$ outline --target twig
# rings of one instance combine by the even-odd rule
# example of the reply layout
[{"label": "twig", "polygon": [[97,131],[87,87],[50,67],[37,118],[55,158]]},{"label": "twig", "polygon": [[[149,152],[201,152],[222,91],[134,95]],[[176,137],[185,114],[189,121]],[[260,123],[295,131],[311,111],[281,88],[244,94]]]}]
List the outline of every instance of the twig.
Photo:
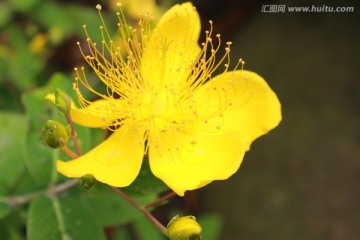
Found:
[{"label": "twig", "polygon": [[174,192],[170,192],[169,194],[165,195],[162,197],[152,202],[145,205],[144,206],[145,209],[155,206],[167,200],[176,195],[176,193]]},{"label": "twig", "polygon": [[79,184],[78,179],[71,179],[73,180],[69,180],[63,183],[56,185],[55,184],[52,188],[52,191],[55,195],[59,193],[63,192]]},{"label": "twig", "polygon": [[45,191],[36,191],[38,192],[34,192],[23,195],[17,196],[10,196],[6,198],[3,198],[2,201],[8,203],[9,206],[13,207],[24,204],[31,201],[33,199],[42,194]]},{"label": "twig", "polygon": [[165,235],[167,235],[167,229],[144,207],[142,206],[130,197],[120,189],[118,188],[113,187],[113,190],[124,199],[132,205],[134,206],[142,212],[155,226],[156,227]]},{"label": "twig", "polygon": [[76,131],[70,114],[66,114],[66,118],[70,126],[71,137],[74,143],[74,144],[76,151],[76,152],[78,156],[82,155],[81,152],[81,150],[78,142],[76,136]]},{"label": "twig", "polygon": [[67,155],[73,159],[77,158],[78,156],[78,155],[69,149],[67,145],[66,145],[60,149]]},{"label": "twig", "polygon": [[10,205],[9,206],[13,207],[27,203],[34,199],[40,195],[46,193],[48,193],[48,195],[53,196],[65,191],[77,185],[78,184],[78,180],[77,179],[73,179],[57,185],[51,186],[48,189],[34,192],[18,196],[12,196],[8,197],[0,198],[0,202],[8,203]]}]

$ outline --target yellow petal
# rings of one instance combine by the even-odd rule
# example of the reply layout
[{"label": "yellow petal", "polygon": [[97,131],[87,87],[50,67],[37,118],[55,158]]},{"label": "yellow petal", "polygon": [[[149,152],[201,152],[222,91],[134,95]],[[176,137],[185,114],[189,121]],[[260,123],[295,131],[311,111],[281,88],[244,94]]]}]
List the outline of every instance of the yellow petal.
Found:
[{"label": "yellow petal", "polygon": [[237,131],[249,148],[252,141],[276,127],[281,120],[281,105],[276,95],[261,76],[255,73],[249,71],[241,70],[239,71],[229,72],[217,76],[201,87],[195,94],[192,100],[196,102],[197,109],[196,110],[201,120],[200,127],[206,131],[228,130]]},{"label": "yellow petal", "polygon": [[[70,114],[74,122],[78,124],[86,127],[95,128],[105,128],[111,124],[116,118],[113,113],[114,105],[120,105],[120,100],[113,99],[112,101],[102,100],[97,100],[90,103],[87,107],[83,108],[78,108],[72,99],[71,105]],[[45,98],[49,100],[55,104],[55,94],[47,94]]]},{"label": "yellow petal", "polygon": [[78,158],[67,162],[57,161],[57,170],[64,175],[71,178],[78,178],[87,174],[91,174],[99,181],[112,186],[121,187],[127,186],[132,183],[138,174],[140,169],[143,157],[144,149],[143,143],[141,142],[139,137],[133,129],[128,127],[125,125],[115,132],[106,140],[89,152]]},{"label": "yellow petal", "polygon": [[118,111],[123,109],[122,106],[123,105],[121,100],[112,99],[110,100],[106,100],[100,99],[102,100],[97,100],[90,103],[87,107],[81,108],[77,108],[75,107],[70,109],[70,114],[74,122],[78,124],[86,127],[97,128],[105,128],[110,125],[113,121],[117,120],[116,114]]},{"label": "yellow petal", "polygon": [[179,5],[179,4],[174,6],[163,15],[149,40],[145,45],[143,56],[141,60],[141,72],[145,82],[154,86],[157,88],[165,87],[165,85],[174,84],[185,81],[191,72],[192,67],[200,52],[200,47],[197,45],[201,27],[199,15],[190,2]]},{"label": "yellow petal", "polygon": [[[246,148],[242,140],[237,132],[226,131],[222,131],[218,133],[208,133],[200,132],[187,134],[175,130],[159,133],[158,144],[152,144],[150,141],[149,150],[149,159],[152,173],[164,182],[175,192],[182,197],[185,191],[199,188],[209,183],[214,180],[221,180],[227,178],[231,175],[229,172],[229,168],[239,167],[243,158]],[[225,176],[225,172],[230,175]]]}]

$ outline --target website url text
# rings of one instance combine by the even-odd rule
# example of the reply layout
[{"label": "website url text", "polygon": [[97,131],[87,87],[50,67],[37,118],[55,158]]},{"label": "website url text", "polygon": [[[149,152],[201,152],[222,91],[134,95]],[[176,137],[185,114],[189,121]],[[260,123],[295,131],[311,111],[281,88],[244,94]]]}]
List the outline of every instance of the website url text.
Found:
[{"label": "website url text", "polygon": [[283,13],[287,12],[292,13],[345,13],[354,12],[355,8],[351,6],[339,6],[337,7],[324,5],[320,6],[314,6],[316,5],[308,6],[297,6],[277,5],[262,5],[262,7],[261,12],[266,13]]}]

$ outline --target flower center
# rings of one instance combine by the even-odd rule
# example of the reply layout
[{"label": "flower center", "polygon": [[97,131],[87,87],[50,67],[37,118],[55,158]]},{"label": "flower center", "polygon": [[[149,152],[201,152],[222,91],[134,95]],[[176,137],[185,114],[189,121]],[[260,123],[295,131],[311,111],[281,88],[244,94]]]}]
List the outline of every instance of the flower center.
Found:
[{"label": "flower center", "polygon": [[164,117],[165,114],[166,116],[167,108],[167,103],[166,98],[161,95],[157,94],[155,94],[152,99],[150,112],[150,116],[153,117]]},{"label": "flower center", "polygon": [[[77,92],[80,105],[85,108],[92,103],[83,97],[80,91],[79,82],[94,94],[112,104],[104,106],[96,110],[110,119],[108,129],[116,130],[126,124],[132,124],[144,140],[148,140],[156,145],[160,143],[163,138],[163,134],[170,134],[170,130],[183,133],[190,133],[197,128],[209,132],[219,130],[224,121],[221,113],[232,103],[225,89],[207,87],[208,94],[204,94],[203,98],[198,98],[196,94],[212,77],[213,73],[223,65],[223,73],[228,71],[230,63],[230,50],[231,42],[226,42],[225,53],[220,59],[218,54],[221,44],[220,34],[213,35],[212,21],[210,21],[210,30],[205,31],[205,39],[199,47],[193,40],[187,41],[187,36],[179,36],[180,40],[165,35],[158,29],[152,29],[151,18],[147,15],[140,17],[137,27],[133,28],[127,24],[122,9],[117,13],[120,41],[113,41],[100,12],[101,6],[97,6],[102,24],[99,29],[103,40],[97,45],[90,37],[84,25],[87,48],[82,48],[80,42],[77,43],[84,58],[106,87],[106,93],[101,93],[94,89],[86,78],[84,68],[76,69],[76,82],[74,87]],[[244,61],[240,60],[233,70],[243,65]],[[189,34],[194,30],[189,26]]]}]

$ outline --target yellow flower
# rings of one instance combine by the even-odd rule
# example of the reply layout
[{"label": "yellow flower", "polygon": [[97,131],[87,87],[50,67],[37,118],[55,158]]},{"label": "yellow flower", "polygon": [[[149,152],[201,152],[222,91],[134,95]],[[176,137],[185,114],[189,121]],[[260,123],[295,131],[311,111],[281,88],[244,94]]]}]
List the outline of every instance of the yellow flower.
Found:
[{"label": "yellow flower", "polygon": [[[58,171],[68,177],[77,178],[90,173],[99,181],[117,187],[124,187],[132,183],[138,174],[145,154],[149,154],[149,161],[152,173],[164,182],[179,195],[184,195],[185,191],[199,188],[213,181],[226,179],[236,172],[242,161],[244,154],[255,139],[277,126],[281,119],[280,104],[277,97],[264,80],[258,74],[237,68],[244,63],[240,60],[234,70],[229,70],[230,60],[230,41],[222,50],[220,34],[213,37],[211,21],[209,31],[206,31],[206,39],[199,47],[200,23],[199,15],[191,3],[175,5],[162,16],[155,29],[151,30],[151,18],[143,15],[136,28],[128,26],[121,11],[117,12],[119,31],[125,44],[127,56],[121,56],[120,52],[125,52],[114,44],[104,24],[100,27],[103,39],[102,43],[95,44],[87,33],[87,50],[78,43],[84,58],[107,88],[106,94],[97,92],[86,79],[83,68],[75,69],[77,74],[75,88],[82,108],[77,108],[72,104],[71,114],[74,121],[81,125],[91,127],[108,128],[114,132],[111,136],[95,148],[79,158],[68,162],[58,161],[57,166]],[[81,84],[101,98],[97,101],[91,102],[85,99],[79,90]],[[214,70],[222,70],[221,74],[213,77]],[[224,55],[217,60],[219,51],[224,51]],[[101,6],[96,6],[100,13]]]}]

